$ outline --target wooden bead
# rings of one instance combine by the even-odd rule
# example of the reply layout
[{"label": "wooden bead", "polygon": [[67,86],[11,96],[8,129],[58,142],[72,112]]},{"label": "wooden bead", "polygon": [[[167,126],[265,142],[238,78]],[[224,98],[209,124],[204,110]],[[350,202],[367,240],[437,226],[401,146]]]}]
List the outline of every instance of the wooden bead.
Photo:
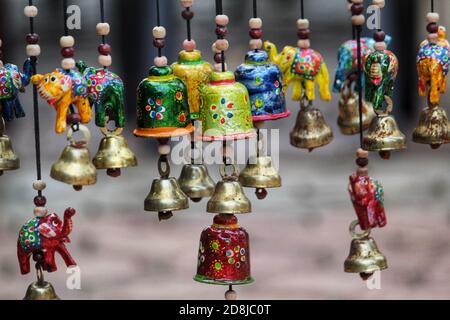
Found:
[{"label": "wooden bead", "polygon": [[26,52],[27,56],[32,57],[38,57],[41,53],[41,49],[39,45],[37,44],[30,44],[26,46]]},{"label": "wooden bead", "polygon": [[429,23],[426,28],[429,33],[438,33],[439,29],[439,27],[437,23]]},{"label": "wooden bead", "polygon": [[155,57],[154,60],[154,65],[158,67],[163,67],[168,65],[168,60],[166,56],[162,56],[160,57]]},{"label": "wooden bead", "polygon": [[183,49],[186,51],[190,52],[195,50],[196,48],[196,43],[192,38],[191,40],[185,39],[183,42]]},{"label": "wooden bead", "polygon": [[65,70],[67,70],[75,68],[75,64],[76,64],[74,59],[72,58],[64,58],[61,63],[62,68]]},{"label": "wooden bead", "polygon": [[222,57],[221,53],[215,53],[214,56],[214,61],[217,63],[221,63],[222,61]]},{"label": "wooden bead", "polygon": [[61,51],[61,55],[65,58],[70,58],[74,57],[75,53],[75,49],[72,47],[65,47],[67,48],[62,48]]},{"label": "wooden bead", "polygon": [[35,217],[39,217],[40,218],[45,217],[48,213],[48,211],[46,207],[35,207],[33,211]]},{"label": "wooden bead", "polygon": [[33,201],[35,205],[35,206],[40,207],[45,206],[46,204],[46,198],[43,196],[39,196],[39,195],[34,197]]},{"label": "wooden bead", "polygon": [[374,32],[374,34],[373,39],[378,42],[381,42],[385,40],[386,34],[385,32],[380,30],[381,31],[378,31]]},{"label": "wooden bead", "polygon": [[41,191],[45,189],[46,187],[46,182],[43,180],[37,180],[33,181],[32,185],[33,189],[37,191]]},{"label": "wooden bead", "polygon": [[225,293],[225,299],[228,300],[236,300],[237,298],[237,293],[233,290],[227,290]]},{"label": "wooden bead", "polygon": [[372,4],[380,8],[381,9],[385,7],[385,0],[373,0]]},{"label": "wooden bead", "polygon": [[168,144],[162,144],[158,146],[158,151],[160,155],[166,155],[170,154],[171,150],[171,146]]},{"label": "wooden bead", "polygon": [[297,34],[298,39],[302,40],[307,39],[309,39],[310,33],[310,29],[298,29]]},{"label": "wooden bead", "polygon": [[368,151],[361,148],[358,148],[356,152],[356,156],[359,158],[368,158],[369,154],[369,152]]},{"label": "wooden bead", "polygon": [[38,10],[36,6],[26,6],[24,9],[24,15],[29,18],[33,18],[37,16],[38,14]]},{"label": "wooden bead", "polygon": [[211,49],[213,52],[214,53],[220,53],[221,51],[217,49],[216,44],[215,42],[214,42],[211,47]]},{"label": "wooden bead", "polygon": [[357,158],[356,160],[356,164],[360,167],[365,167],[367,166],[369,162],[368,158]]},{"label": "wooden bead", "polygon": [[69,113],[66,118],[66,122],[70,125],[72,125],[77,124],[81,122],[81,118],[80,114],[76,113]]},{"label": "wooden bead", "polygon": [[193,4],[193,0],[181,0],[181,2],[180,0],[181,4],[184,8],[191,7]]},{"label": "wooden bead", "polygon": [[182,18],[186,20],[191,20],[194,16],[194,12],[189,10],[183,10],[181,14]]},{"label": "wooden bead", "polygon": [[262,28],[262,20],[259,18],[251,18],[249,21],[249,25],[250,29],[258,29]]},{"label": "wooden bead", "polygon": [[351,21],[352,19],[352,24],[356,26],[360,26],[364,24],[365,23],[365,19],[364,15],[360,14],[362,15],[356,15],[352,16]]},{"label": "wooden bead", "polygon": [[217,50],[222,51],[226,51],[229,47],[229,45],[228,40],[224,39],[219,39],[215,41]]},{"label": "wooden bead", "polygon": [[351,13],[354,15],[359,15],[364,13],[364,5],[362,4],[353,4],[351,7]]},{"label": "wooden bead", "polygon": [[[218,72],[221,72],[222,70],[222,65],[221,63],[218,63],[214,64],[214,70]],[[227,71],[228,70],[227,65],[225,62],[225,71]]]},{"label": "wooden bead", "polygon": [[69,47],[74,47],[75,43],[75,39],[71,36],[62,36],[60,39],[60,45],[62,48]]},{"label": "wooden bead", "polygon": [[226,26],[229,22],[229,19],[227,15],[226,15],[220,14],[222,15],[217,15],[215,18],[216,25],[222,26]]},{"label": "wooden bead", "polygon": [[153,37],[157,39],[165,38],[166,36],[166,29],[162,26],[155,26],[152,31]]},{"label": "wooden bead", "polygon": [[302,49],[306,49],[310,48],[310,40],[308,39],[304,39],[302,40],[298,40],[297,42],[297,46]]},{"label": "wooden bead", "polygon": [[215,30],[216,35],[219,36],[225,37],[227,35],[228,31],[228,30],[226,26],[217,26]]},{"label": "wooden bead", "polygon": [[354,4],[360,4],[364,2],[364,0],[352,0],[350,1]]},{"label": "wooden bead", "polygon": [[98,35],[103,36],[107,36],[110,32],[110,26],[109,24],[105,22],[101,22],[96,25],[96,30]]},{"label": "wooden bead", "polygon": [[263,43],[261,39],[251,39],[249,42],[249,46],[251,50],[261,49],[263,45]]},{"label": "wooden bead", "polygon": [[253,39],[261,39],[263,35],[263,32],[261,28],[252,28],[249,32],[249,36]]},{"label": "wooden bead", "polygon": [[163,38],[155,38],[154,40],[153,38],[153,43],[154,47],[159,48],[164,48],[165,46],[165,39]]},{"label": "wooden bead", "polygon": [[39,35],[35,33],[30,33],[26,35],[26,40],[27,44],[37,44],[39,41]]},{"label": "wooden bead", "polygon": [[298,19],[297,22],[297,29],[308,29],[310,25],[308,19]]},{"label": "wooden bead", "polygon": [[379,52],[386,50],[387,48],[387,46],[385,42],[383,41],[381,42],[375,42],[374,47],[374,49],[377,51],[381,51]]},{"label": "wooden bead", "polygon": [[438,39],[438,34],[436,33],[430,33],[429,35],[428,33],[427,40],[431,43],[437,43]]},{"label": "wooden bead", "polygon": [[112,62],[112,58],[111,55],[99,55],[98,58],[98,63],[103,66],[106,67],[107,67],[111,66]]},{"label": "wooden bead", "polygon": [[111,53],[112,52],[112,48],[109,44],[105,43],[103,45],[103,43],[98,46],[98,52],[103,55],[107,55]]},{"label": "wooden bead", "polygon": [[426,18],[428,23],[438,23],[439,21],[439,14],[435,12],[429,12],[428,14],[427,12],[427,16]]}]

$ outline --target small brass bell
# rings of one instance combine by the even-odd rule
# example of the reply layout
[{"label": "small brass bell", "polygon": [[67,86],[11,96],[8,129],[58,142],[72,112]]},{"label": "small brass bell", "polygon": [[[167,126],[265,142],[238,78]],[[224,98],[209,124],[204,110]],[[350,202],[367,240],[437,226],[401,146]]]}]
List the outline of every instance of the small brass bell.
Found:
[{"label": "small brass bell", "polygon": [[225,165],[221,165],[221,173],[223,180],[218,182],[215,188],[213,195],[207,204],[207,212],[211,213],[234,214],[242,214],[251,212],[251,204],[249,200],[246,196],[242,187],[238,180],[238,171],[236,165],[233,165],[234,172],[228,176],[225,172]]},{"label": "small brass bell", "polygon": [[13,150],[10,138],[4,134],[4,130],[5,126],[3,118],[0,121],[1,128],[0,126],[0,175],[2,175],[4,171],[13,170],[17,170],[20,166],[20,161],[18,157]]},{"label": "small brass bell", "polygon": [[135,154],[130,149],[125,138],[120,133],[122,132],[122,128],[117,128],[114,132],[110,132],[105,128],[100,129],[104,135],[100,143],[99,149],[93,160],[94,166],[98,169],[106,169],[109,176],[116,177],[120,176],[121,172],[120,168],[132,167],[137,166],[137,160]]},{"label": "small brass bell", "polygon": [[[359,133],[360,129],[359,121],[359,97],[355,92],[345,93],[345,90],[343,89],[340,96],[339,103],[339,115],[337,120],[341,133],[345,135],[353,135]],[[363,100],[362,110],[363,126],[364,130],[368,129],[373,119],[376,115],[373,110],[372,104],[368,103]]]},{"label": "small brass bell", "polygon": [[302,106],[297,117],[295,126],[290,134],[290,144],[296,147],[308,149],[310,152],[314,149],[329,144],[333,138],[333,133],[331,127],[326,122],[321,111],[320,110],[310,105],[306,107]]},{"label": "small brass bell", "polygon": [[384,255],[379,250],[373,238],[369,236],[371,231],[366,231],[358,235],[354,230],[358,222],[357,220],[352,223],[350,227],[353,239],[352,240],[349,254],[344,263],[344,271],[350,273],[359,273],[363,280],[367,280],[373,273],[387,268],[387,261]]},{"label": "small brass bell", "polygon": [[69,143],[64,149],[59,159],[52,166],[50,176],[54,179],[68,184],[73,185],[74,189],[78,191],[82,189],[82,186],[96,184],[97,175],[96,168],[92,163],[87,144],[90,138],[89,130],[84,125],[79,125],[79,130],[84,134],[84,140],[76,142],[73,138],[73,130],[71,127],[66,135]]},{"label": "small brass bell", "polygon": [[256,194],[259,199],[263,199],[267,194],[264,188],[275,188],[281,186],[281,178],[276,169],[272,165],[272,160],[270,156],[258,156],[254,160],[250,160],[244,169],[239,176],[239,180],[242,186],[247,187],[256,188]]},{"label": "small brass bell", "polygon": [[430,106],[422,110],[419,120],[419,124],[415,129],[413,133],[413,141],[417,143],[428,144],[430,145],[432,149],[436,149],[440,147],[440,145],[446,143],[449,128],[447,115],[444,109],[438,106],[431,106]]},{"label": "small brass bell", "polygon": [[48,282],[44,281],[36,281],[29,285],[27,291],[23,300],[60,300],[60,299],[56,294],[54,287]]},{"label": "small brass bell", "polygon": [[161,177],[161,178],[153,180],[151,189],[144,202],[144,210],[147,211],[158,212],[159,220],[166,220],[172,217],[172,211],[187,209],[189,206],[188,199],[181,189],[176,179],[172,177]]},{"label": "small brass bell", "polygon": [[183,166],[178,182],[182,191],[194,202],[199,202],[202,198],[209,197],[213,194],[215,186],[214,182],[209,175],[207,168],[204,164],[187,164]]}]

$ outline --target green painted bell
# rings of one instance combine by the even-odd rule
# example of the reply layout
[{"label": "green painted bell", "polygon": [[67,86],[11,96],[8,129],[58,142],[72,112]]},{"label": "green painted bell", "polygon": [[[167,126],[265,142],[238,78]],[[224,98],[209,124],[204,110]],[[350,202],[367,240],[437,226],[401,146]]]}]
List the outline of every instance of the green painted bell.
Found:
[{"label": "green painted bell", "polygon": [[202,141],[227,140],[236,140],[243,139],[255,136],[256,134],[253,128],[253,124],[249,96],[247,89],[244,85],[235,81],[235,75],[231,72],[213,72],[210,81],[207,85],[203,85],[200,90],[201,98]]},{"label": "green painted bell", "polygon": [[178,58],[178,62],[172,64],[173,74],[184,81],[186,85],[188,94],[188,100],[190,111],[190,116],[192,120],[198,119],[200,115],[200,106],[201,102],[200,95],[200,86],[209,82],[211,75],[213,71],[213,67],[209,63],[204,61],[202,58],[201,52],[197,50],[189,51],[183,50],[179,52]]},{"label": "green painted bell", "polygon": [[188,104],[187,91],[185,84],[172,73],[172,69],[168,66],[160,67],[153,66],[149,72],[149,76],[140,83],[137,92],[137,127],[134,131],[134,135],[139,137],[162,138],[168,138],[190,134],[194,129],[190,121],[190,112]]}]

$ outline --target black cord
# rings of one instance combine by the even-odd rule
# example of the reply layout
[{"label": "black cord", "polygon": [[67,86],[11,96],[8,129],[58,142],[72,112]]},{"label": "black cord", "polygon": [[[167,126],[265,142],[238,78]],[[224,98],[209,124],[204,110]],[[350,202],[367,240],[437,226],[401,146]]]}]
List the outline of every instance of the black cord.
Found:
[{"label": "black cord", "polygon": [[357,26],[355,27],[356,31],[357,51],[358,74],[358,96],[359,98],[358,103],[359,117],[360,143],[360,147],[363,148],[363,117],[362,113],[363,103],[363,92],[362,85],[363,87],[362,78],[362,68],[361,39],[361,34],[362,28],[361,26]]},{"label": "black cord", "polygon": [[[160,16],[160,7],[159,0],[156,0],[156,8],[157,26],[160,26],[161,24],[160,19],[161,21]],[[161,48],[158,48],[158,57],[161,57],[162,56],[162,52]]]},{"label": "black cord", "polygon": [[253,18],[257,18],[257,0],[253,0]]},{"label": "black cord", "polygon": [[301,19],[304,19],[304,2],[305,1],[301,0],[300,3]]},{"label": "black cord", "polygon": [[[191,39],[191,28],[190,19],[186,19],[186,24],[187,36],[187,40],[190,41]],[[187,7],[186,10],[188,12],[190,11],[190,7]]]},{"label": "black cord", "polygon": [[431,0],[431,12],[434,12],[435,11],[434,0]]},{"label": "black cord", "polygon": [[[104,0],[100,0],[100,12],[101,22],[104,23],[105,21],[104,3]],[[104,35],[100,36],[102,37],[102,44],[105,44],[106,42],[106,36]]]}]

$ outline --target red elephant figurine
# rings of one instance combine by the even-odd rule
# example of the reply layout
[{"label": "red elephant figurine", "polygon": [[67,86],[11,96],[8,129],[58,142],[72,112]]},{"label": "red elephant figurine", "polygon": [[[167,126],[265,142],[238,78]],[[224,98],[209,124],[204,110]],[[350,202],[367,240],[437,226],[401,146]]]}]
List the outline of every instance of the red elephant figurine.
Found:
[{"label": "red elephant figurine", "polygon": [[384,206],[384,195],[382,186],[377,180],[373,180],[370,176],[353,174],[349,177],[350,182],[348,188],[351,199],[359,221],[360,227],[363,230],[367,230],[376,227],[384,227],[387,223]]},{"label": "red elephant figurine", "polygon": [[26,274],[30,272],[30,257],[35,254],[42,254],[43,258],[42,265],[44,271],[53,272],[57,270],[55,259],[55,252],[59,253],[68,267],[77,265],[67,250],[64,242],[70,242],[68,236],[72,230],[72,217],[77,212],[72,208],[67,208],[64,213],[64,219],[62,222],[56,213],[47,215],[41,218],[37,217],[30,219],[27,223],[23,225],[19,233],[17,251],[20,268],[22,274]]}]

